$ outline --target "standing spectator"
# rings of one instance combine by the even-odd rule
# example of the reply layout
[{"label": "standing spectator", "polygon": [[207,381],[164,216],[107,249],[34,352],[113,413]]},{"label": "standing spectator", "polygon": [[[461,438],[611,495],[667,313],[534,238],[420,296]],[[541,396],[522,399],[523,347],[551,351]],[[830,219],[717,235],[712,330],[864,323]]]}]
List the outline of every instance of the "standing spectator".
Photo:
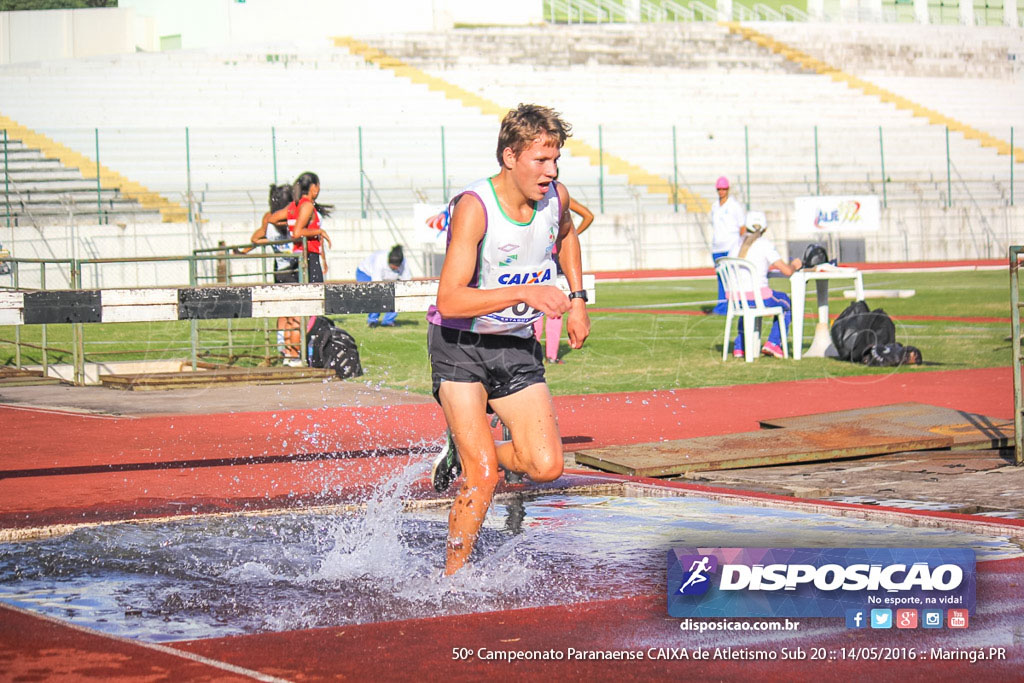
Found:
[{"label": "standing spectator", "polygon": [[305,236],[307,244],[308,281],[312,283],[323,283],[326,270],[326,260],[321,266],[321,260],[323,249],[322,242],[326,242],[326,246],[331,246],[330,238],[321,227],[321,218],[329,217],[332,206],[319,204],[315,201],[320,191],[320,179],[315,173],[305,172],[298,177],[292,187],[292,195],[293,203],[287,209],[289,222],[294,221],[291,227],[294,243],[292,252],[301,252],[303,248],[301,239]]},{"label": "standing spectator", "polygon": [[[745,225],[746,221],[744,210],[737,200],[729,196],[730,187],[728,179],[723,176],[716,181],[716,189],[718,196],[718,202],[713,205],[711,213],[712,231],[711,252],[715,262],[726,255],[732,250],[738,247],[746,231]],[[720,277],[716,280],[718,284],[718,300],[711,312],[718,315],[726,315],[727,309],[724,285]]]},{"label": "standing spectator", "polygon": [[[558,354],[562,325],[562,316],[545,316],[536,320],[533,325],[535,337],[539,342],[546,333],[547,338],[545,345],[545,359],[548,363],[559,364],[565,363]],[[577,236],[581,235],[591,224],[594,219],[593,213],[585,206],[570,197],[569,210],[581,217],[579,226],[575,228]],[[563,275],[557,256],[557,248],[553,248],[552,257],[558,269],[558,274]]]},{"label": "standing spectator", "polygon": [[[381,250],[374,252],[361,262],[356,270],[356,278],[359,282],[408,280],[411,276],[401,245],[396,245],[390,250]],[[397,318],[397,312],[385,312],[382,321],[379,312],[368,313],[367,322],[368,326],[373,327],[380,325],[386,327],[393,327]]]},{"label": "standing spectator", "polygon": [[[239,253],[250,253],[256,244],[278,242],[289,239],[291,234],[289,217],[290,211],[294,211],[294,203],[292,199],[292,185],[271,185],[269,193],[269,211],[263,215],[260,226],[255,230],[251,237],[252,246],[236,250]],[[299,333],[300,321],[296,316],[278,317],[277,326],[277,351],[282,354],[285,364],[291,366],[302,366],[301,353],[300,354],[301,337]],[[292,249],[292,245],[286,243],[272,244],[273,251],[281,255],[275,258],[274,282],[278,284],[299,282],[298,258],[287,256]]]},{"label": "standing spectator", "polygon": [[[785,293],[772,290],[768,283],[768,269],[777,269],[788,277],[802,267],[801,259],[795,258],[788,262],[783,260],[776,248],[770,240],[762,237],[767,227],[764,212],[752,211],[747,216],[748,225],[743,241],[728,252],[728,256],[746,259],[752,263],[757,273],[754,286],[760,286],[765,306],[781,306],[784,311],[784,319],[787,329],[791,329],[792,318],[790,297]],[[780,345],[781,335],[778,319],[775,317],[768,340],[763,344],[762,353],[780,358],[784,357],[783,350]],[[734,357],[743,357],[745,346],[743,326],[741,322],[738,335],[735,339],[733,353]],[[753,291],[747,295],[753,305]]]},{"label": "standing spectator", "polygon": [[[269,202],[270,210],[261,218],[261,224],[251,236],[252,246],[238,250],[238,253],[250,253],[256,244],[264,244],[270,242],[279,242],[290,238],[290,227],[288,221],[288,208],[292,203],[292,187],[288,185],[272,185],[270,185]],[[284,255],[291,251],[291,244],[272,244],[272,251],[283,255],[275,258],[274,283],[299,282],[298,269],[298,259]]]}]

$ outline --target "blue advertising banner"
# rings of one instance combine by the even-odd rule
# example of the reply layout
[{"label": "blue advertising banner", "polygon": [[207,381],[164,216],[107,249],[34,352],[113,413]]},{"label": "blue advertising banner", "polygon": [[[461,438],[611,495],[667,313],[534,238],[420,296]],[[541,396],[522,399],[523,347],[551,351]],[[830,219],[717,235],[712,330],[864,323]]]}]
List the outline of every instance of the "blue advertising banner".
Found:
[{"label": "blue advertising banner", "polygon": [[667,591],[668,613],[675,617],[840,617],[858,621],[874,610],[881,625],[885,612],[903,609],[961,611],[974,614],[976,582],[974,550],[950,548],[685,548],[668,551]]}]

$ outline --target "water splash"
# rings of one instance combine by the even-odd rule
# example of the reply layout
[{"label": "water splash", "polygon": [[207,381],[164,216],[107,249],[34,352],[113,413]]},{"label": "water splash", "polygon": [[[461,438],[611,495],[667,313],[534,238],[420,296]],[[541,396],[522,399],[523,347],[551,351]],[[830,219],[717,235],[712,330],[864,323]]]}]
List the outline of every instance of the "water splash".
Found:
[{"label": "water splash", "polygon": [[263,516],[230,516],[80,529],[65,537],[0,546],[0,600],[121,635],[158,641],[309,628],[577,602],[663,591],[665,550],[682,546],[739,546],[818,547],[874,546],[973,547],[982,559],[1020,555],[1022,550],[1006,539],[935,529],[917,529],[796,511],[771,510],[695,498],[641,498],[553,493],[536,498],[509,497],[492,504],[469,565],[452,577],[442,576],[448,507],[402,510],[413,486],[426,477],[426,459],[416,459],[378,486],[360,513],[331,514],[292,512]]}]

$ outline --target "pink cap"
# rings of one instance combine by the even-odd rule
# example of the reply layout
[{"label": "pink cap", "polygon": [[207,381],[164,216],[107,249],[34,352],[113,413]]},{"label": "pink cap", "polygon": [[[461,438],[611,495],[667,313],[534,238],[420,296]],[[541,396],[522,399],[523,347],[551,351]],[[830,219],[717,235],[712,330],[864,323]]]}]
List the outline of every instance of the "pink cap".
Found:
[{"label": "pink cap", "polygon": [[730,188],[728,179],[724,175],[718,178],[716,185],[716,189],[726,189]]}]

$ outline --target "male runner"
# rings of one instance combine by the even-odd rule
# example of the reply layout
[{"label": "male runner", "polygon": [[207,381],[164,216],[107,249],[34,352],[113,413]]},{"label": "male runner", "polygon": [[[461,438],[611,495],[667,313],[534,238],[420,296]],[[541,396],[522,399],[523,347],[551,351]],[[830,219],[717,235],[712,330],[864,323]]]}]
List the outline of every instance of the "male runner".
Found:
[{"label": "male runner", "polygon": [[[571,129],[551,108],[522,104],[503,118],[496,150],[500,171],[471,185],[452,200],[448,244],[435,304],[428,312],[428,346],[432,366],[433,394],[443,409],[449,429],[449,444],[435,460],[432,476],[436,490],[445,491],[462,470],[465,478],[451,508],[445,572],[451,575],[467,562],[490,503],[502,468],[540,482],[555,480],[563,470],[563,451],[550,394],[545,382],[541,348],[532,333],[532,324],[540,315],[568,315],[567,327],[571,347],[580,348],[589,334],[590,322],[585,308],[580,247],[569,213],[570,198],[565,187],[555,181],[560,150]],[[494,442],[487,417],[488,404],[508,428],[512,441]],[[551,256],[555,244],[572,293],[567,297],[556,285],[556,268]]]}]

